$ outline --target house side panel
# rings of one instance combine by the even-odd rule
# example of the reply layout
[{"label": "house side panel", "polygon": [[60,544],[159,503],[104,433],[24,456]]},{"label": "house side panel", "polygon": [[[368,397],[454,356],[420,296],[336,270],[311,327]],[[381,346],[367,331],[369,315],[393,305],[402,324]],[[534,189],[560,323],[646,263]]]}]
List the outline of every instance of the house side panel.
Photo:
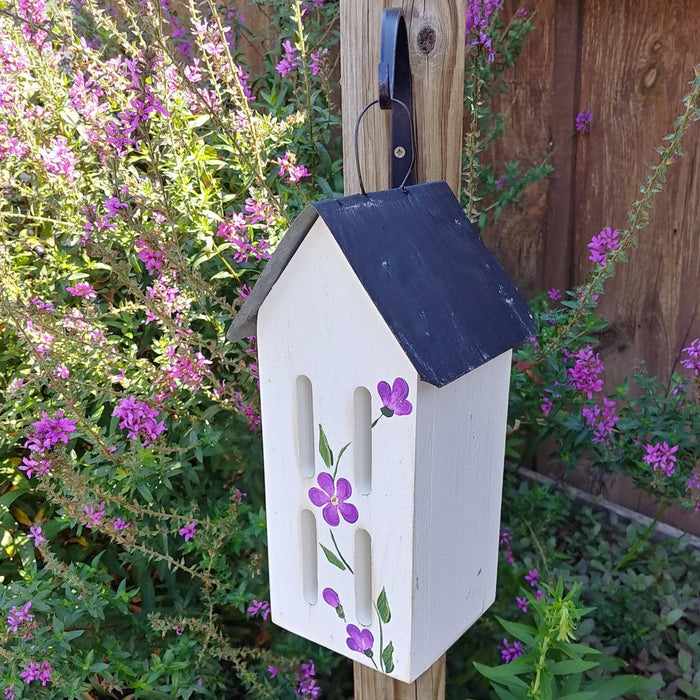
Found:
[{"label": "house side panel", "polygon": [[[409,659],[413,532],[413,466],[415,438],[415,410],[406,415],[382,416],[377,383],[402,377],[408,383],[408,400],[416,401],[417,375],[344,258],[338,246],[319,217],[263,303],[258,314],[258,338],[264,448],[272,618],[277,624],[369,666],[373,662],[365,655],[349,649],[347,624],[372,633],[374,659],[379,664],[380,629],[375,606],[383,588],[393,616],[382,628],[383,643],[393,642],[394,677],[407,678]],[[312,503],[310,489],[319,489],[320,474],[334,476],[336,488],[341,478],[351,483],[352,495],[343,501],[357,508],[357,522],[347,522],[339,509],[339,525],[332,526],[323,518],[324,508]],[[333,462],[329,470],[320,452],[320,424],[326,437]],[[328,587],[338,595],[345,619],[322,596]],[[299,455],[309,453],[309,438],[303,426],[311,426],[311,465],[300,465]],[[317,575],[315,591],[308,573],[314,568]],[[298,377],[309,379],[305,389],[298,389]],[[307,547],[314,528],[318,544]],[[367,459],[372,463],[369,483],[366,472]],[[309,385],[312,416],[307,416]],[[355,430],[358,422],[364,421],[362,430]]]},{"label": "house side panel", "polygon": [[416,458],[414,596],[414,656],[411,663],[411,677],[417,677],[426,669],[462,635],[494,600],[496,580],[501,498],[511,354],[510,350],[441,389],[420,381],[418,391],[418,426]]}]

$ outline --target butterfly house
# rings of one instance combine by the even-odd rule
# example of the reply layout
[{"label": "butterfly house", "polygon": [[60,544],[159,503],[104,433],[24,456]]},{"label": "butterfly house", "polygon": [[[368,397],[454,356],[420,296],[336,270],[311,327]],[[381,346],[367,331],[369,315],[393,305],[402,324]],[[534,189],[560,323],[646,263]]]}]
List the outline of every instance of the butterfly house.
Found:
[{"label": "butterfly house", "polygon": [[511,352],[534,331],[534,318],[503,269],[484,247],[446,183],[432,183],[314,203],[301,213],[279,245],[228,332],[230,341],[256,334],[259,354],[272,619],[278,625],[403,681],[411,682],[440,657],[494,600]]}]

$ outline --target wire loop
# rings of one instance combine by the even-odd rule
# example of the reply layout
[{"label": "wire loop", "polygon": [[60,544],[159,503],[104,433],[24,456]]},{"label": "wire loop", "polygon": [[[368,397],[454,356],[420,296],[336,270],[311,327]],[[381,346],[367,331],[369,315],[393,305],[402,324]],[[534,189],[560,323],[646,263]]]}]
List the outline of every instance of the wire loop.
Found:
[{"label": "wire loop", "polygon": [[[366,195],[362,174],[359,153],[359,129],[362,118],[369,109],[373,106],[379,104],[379,100],[375,99],[369,103],[363,108],[358,117],[355,125],[354,134],[354,141],[355,159],[361,194]],[[408,117],[411,128],[411,160],[405,176],[399,187],[405,191],[405,185],[413,169],[415,162],[415,146],[412,123],[411,112],[405,103],[398,99],[392,97],[390,102],[396,103],[402,107]]]}]

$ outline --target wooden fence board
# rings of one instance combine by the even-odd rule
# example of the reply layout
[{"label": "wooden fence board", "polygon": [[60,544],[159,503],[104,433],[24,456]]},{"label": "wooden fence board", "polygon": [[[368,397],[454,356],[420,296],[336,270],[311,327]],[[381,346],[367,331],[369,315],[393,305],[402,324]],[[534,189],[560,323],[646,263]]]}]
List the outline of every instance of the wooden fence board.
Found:
[{"label": "wooden fence board", "polygon": [[[608,224],[616,228],[625,227],[628,202],[638,197],[648,163],[656,162],[655,148],[671,130],[674,118],[684,109],[680,100],[693,76],[693,64],[700,59],[700,48],[695,40],[700,32],[700,1],[682,0],[669,5],[646,0],[609,3],[604,0],[585,0],[582,24],[582,64],[580,109],[591,109],[594,115],[591,133],[577,140],[574,247],[575,255],[575,283],[581,280],[590,268],[586,245],[592,236]],[[608,381],[618,382],[644,363],[666,380],[678,360],[679,350],[700,334],[700,199],[697,192],[699,130],[693,126],[685,145],[686,156],[670,168],[666,191],[657,197],[648,227],[639,233],[640,247],[630,254],[630,263],[619,267],[602,300],[600,312],[614,323],[603,337],[601,353],[606,364]]]}]

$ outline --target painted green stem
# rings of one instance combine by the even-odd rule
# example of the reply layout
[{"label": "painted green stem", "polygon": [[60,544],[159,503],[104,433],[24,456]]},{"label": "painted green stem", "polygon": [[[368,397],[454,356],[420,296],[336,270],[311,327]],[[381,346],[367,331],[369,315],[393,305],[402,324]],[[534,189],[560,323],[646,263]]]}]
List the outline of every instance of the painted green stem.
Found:
[{"label": "painted green stem", "polygon": [[354,571],[353,570],[345,559],[340,551],[334,536],[332,530],[329,530],[332,541],[336,551],[340,559],[350,572],[350,573],[354,575]]}]

